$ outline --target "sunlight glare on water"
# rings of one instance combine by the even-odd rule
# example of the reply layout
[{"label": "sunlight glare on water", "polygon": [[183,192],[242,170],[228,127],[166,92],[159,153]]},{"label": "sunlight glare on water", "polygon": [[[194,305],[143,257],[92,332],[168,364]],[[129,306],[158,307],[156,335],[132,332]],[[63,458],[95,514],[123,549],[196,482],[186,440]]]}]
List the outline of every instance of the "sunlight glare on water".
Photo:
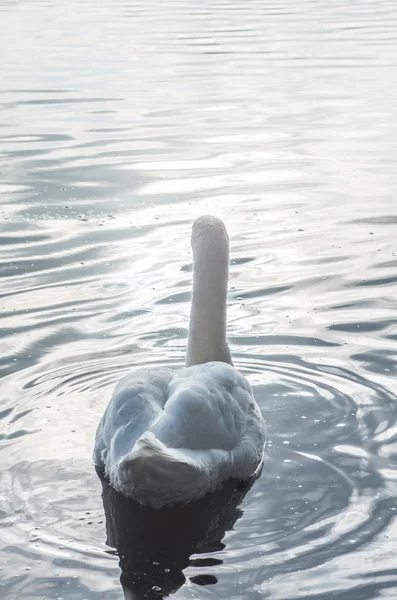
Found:
[{"label": "sunlight glare on water", "polygon": [[[122,583],[140,590],[136,597],[156,597],[175,592],[175,598],[359,600],[397,596],[396,552],[397,468],[396,388],[397,294],[397,104],[397,7],[394,0],[303,1],[229,0],[202,3],[178,0],[69,2],[5,0],[0,7],[1,71],[0,156],[1,389],[0,596],[6,600],[115,600],[122,597],[117,549],[121,557]],[[117,496],[98,479],[90,458],[96,426],[115,384],[130,367],[183,366],[191,283],[190,227],[195,216],[210,212],[224,219],[231,238],[229,334],[235,365],[249,377],[267,424],[268,444],[263,474],[251,489],[228,490],[196,507],[167,513],[165,519]]]}]

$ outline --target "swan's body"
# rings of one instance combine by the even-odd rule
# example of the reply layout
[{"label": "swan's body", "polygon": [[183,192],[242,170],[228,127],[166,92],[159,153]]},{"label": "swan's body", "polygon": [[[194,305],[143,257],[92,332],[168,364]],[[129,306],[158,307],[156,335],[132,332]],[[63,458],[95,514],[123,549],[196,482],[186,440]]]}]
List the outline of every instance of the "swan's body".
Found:
[{"label": "swan's body", "polygon": [[261,465],[265,440],[263,419],[246,378],[233,367],[226,337],[226,299],[229,255],[227,234],[223,222],[212,217],[199,217],[193,226],[192,241],[194,260],[194,284],[186,363],[187,367],[176,372],[168,370],[147,370],[128,374],[117,386],[97,429],[94,456],[95,464],[104,469],[112,484],[118,491],[143,503],[158,507],[177,502],[188,502],[220,487],[221,483],[230,478],[245,480],[254,475]]}]

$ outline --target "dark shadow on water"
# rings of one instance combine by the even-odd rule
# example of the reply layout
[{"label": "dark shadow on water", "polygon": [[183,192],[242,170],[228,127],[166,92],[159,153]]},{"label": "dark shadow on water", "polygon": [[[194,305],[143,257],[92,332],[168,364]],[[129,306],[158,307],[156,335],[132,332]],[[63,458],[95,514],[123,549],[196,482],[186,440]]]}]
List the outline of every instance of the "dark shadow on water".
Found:
[{"label": "dark shadow on water", "polygon": [[[190,555],[221,551],[225,546],[222,541],[226,531],[231,529],[244,512],[238,507],[254,482],[238,482],[234,480],[227,481],[222,489],[201,499],[188,504],[156,509],[143,505],[116,492],[101,472],[97,471],[102,484],[102,497],[106,520],[107,545],[117,550],[121,572],[120,580],[127,600],[156,599],[165,597],[177,591],[186,581],[183,571],[188,565],[203,569],[223,563],[219,558],[196,558],[190,562]],[[212,574],[201,572],[189,580],[199,585],[209,585],[217,583],[216,577]]]}]

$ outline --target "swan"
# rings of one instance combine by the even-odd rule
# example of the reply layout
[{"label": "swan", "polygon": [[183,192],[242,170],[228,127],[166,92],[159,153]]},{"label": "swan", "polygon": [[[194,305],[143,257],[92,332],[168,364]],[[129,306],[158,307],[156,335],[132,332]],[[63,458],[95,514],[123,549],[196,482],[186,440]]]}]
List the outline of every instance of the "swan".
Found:
[{"label": "swan", "polygon": [[113,487],[122,494],[155,508],[177,503],[187,503],[221,487],[223,482],[231,478],[244,481],[257,476],[262,465],[265,442],[264,420],[252,392],[249,382],[233,365],[226,335],[226,310],[229,258],[229,239],[224,223],[216,217],[202,215],[193,223],[191,241],[193,256],[193,288],[185,368],[173,372],[169,369],[147,369],[129,373],[119,382],[97,428],[94,450],[94,461],[97,468],[102,469]]}]

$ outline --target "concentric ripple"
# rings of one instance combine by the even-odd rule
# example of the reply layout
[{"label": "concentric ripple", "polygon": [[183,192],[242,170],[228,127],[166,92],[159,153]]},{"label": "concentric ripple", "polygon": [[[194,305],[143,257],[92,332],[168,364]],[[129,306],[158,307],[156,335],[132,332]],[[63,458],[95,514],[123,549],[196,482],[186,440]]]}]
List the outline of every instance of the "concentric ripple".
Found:
[{"label": "concentric ripple", "polygon": [[[232,584],[236,595],[244,593],[246,597],[278,593],[278,597],[304,597],[293,587],[295,578],[310,572],[304,586],[305,597],[316,597],[319,572],[331,561],[338,576],[322,582],[323,590],[331,598],[338,586],[353,590],[357,577],[366,577],[365,562],[360,568],[355,557],[369,546],[372,553],[381,552],[380,539],[389,539],[396,509],[395,484],[385,447],[390,441],[385,433],[392,428],[395,397],[387,390],[354,373],[326,365],[311,364],[291,355],[260,360],[254,355],[245,357],[240,366],[255,381],[255,394],[267,421],[268,446],[262,475],[245,497],[236,498],[238,512],[217,531],[215,538],[207,537],[211,521],[202,521],[201,529],[187,533],[186,521],[197,523],[204,518],[203,507],[192,506],[188,515],[168,514],[141,515],[137,506],[124,507],[125,502],[112,499],[112,518],[121,532],[109,540],[110,547],[120,548],[114,540],[123,539],[131,554],[122,568],[124,587],[133,581],[142,589],[150,590],[177,591],[185,581],[203,586],[216,583],[218,594],[226,594]],[[96,419],[95,395],[103,389],[108,392],[123,363],[103,360],[102,371],[89,373],[87,363],[71,378],[74,367],[70,364],[29,382],[25,390],[32,397],[51,397],[56,408],[43,432],[35,432],[35,447],[30,449],[29,459],[15,462],[3,477],[3,487],[8,492],[0,507],[4,515],[3,553],[7,572],[13,571],[5,581],[11,594],[33,591],[29,572],[35,570],[34,597],[68,592],[107,598],[119,573],[111,552],[105,550],[104,520],[97,479],[89,459],[90,439],[84,437],[82,427],[93,429]],[[68,411],[80,413],[72,446],[64,418]],[[44,456],[42,450],[48,448],[45,438],[52,431],[57,434],[58,455]],[[93,576],[92,570],[107,574],[100,586]],[[175,541],[179,535],[186,545],[185,555]],[[9,447],[8,452],[20,458],[22,449]],[[177,572],[170,558],[177,547]],[[77,403],[84,396],[84,420]],[[18,419],[32,422],[34,417],[27,413]],[[142,581],[142,561],[153,560],[144,567],[146,574]],[[145,550],[134,549],[139,540]],[[12,411],[3,417],[12,422]],[[127,514],[131,530],[125,529]],[[73,405],[60,410],[63,402]]]}]

